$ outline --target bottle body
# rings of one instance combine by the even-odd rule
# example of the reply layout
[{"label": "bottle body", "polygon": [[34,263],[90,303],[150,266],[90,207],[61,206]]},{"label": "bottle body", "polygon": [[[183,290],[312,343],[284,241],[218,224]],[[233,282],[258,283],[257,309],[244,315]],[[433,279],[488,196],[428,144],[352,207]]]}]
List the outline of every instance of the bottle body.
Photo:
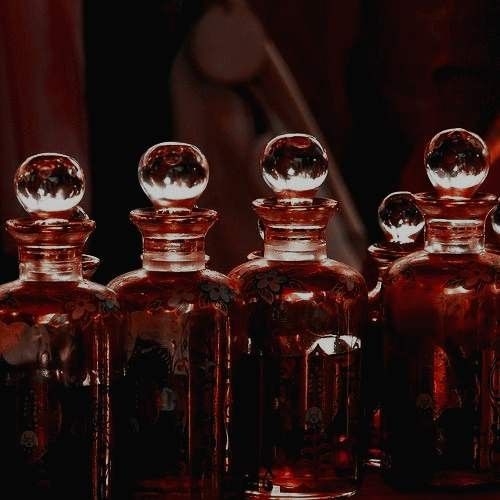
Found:
[{"label": "bottle body", "polygon": [[456,254],[420,251],[398,260],[391,268],[384,283],[385,345],[385,388],[384,403],[385,465],[390,478],[403,486],[422,486],[463,487],[500,481],[500,378],[498,322],[500,312],[499,261],[497,256],[484,252]]},{"label": "bottle body", "polygon": [[234,416],[232,429],[234,450],[233,472],[241,481],[240,486],[247,497],[321,499],[353,494],[359,482],[360,363],[361,345],[359,334],[366,308],[366,287],[360,275],[346,266],[330,260],[291,262],[256,259],[238,267],[229,274],[238,284],[242,305],[237,321],[237,335],[239,339],[249,338],[247,352],[233,355],[234,363],[233,388]]},{"label": "bottle body", "polygon": [[363,381],[362,388],[363,396],[364,418],[363,426],[365,463],[369,468],[379,468],[381,464],[381,458],[382,454],[381,447],[382,436],[381,419],[383,364],[383,333],[382,310],[382,278],[380,274],[375,284],[368,294],[368,322],[367,320],[363,356]]},{"label": "bottle body", "polygon": [[127,429],[119,449],[123,457],[121,479],[127,482],[133,496],[155,492],[156,498],[189,499],[221,499],[221,483],[227,459],[227,445],[229,346],[229,315],[235,296],[228,279],[220,274],[204,270],[193,272],[156,272],[140,270],[116,278],[110,285],[121,301],[127,324],[127,340],[124,346],[126,359],[126,382],[123,397]]},{"label": "bottle body", "polygon": [[0,386],[0,428],[2,447],[2,488],[19,498],[37,498],[64,499],[70,497],[82,500],[107,500],[111,494],[111,480],[112,414],[111,387],[120,370],[120,358],[115,356],[119,342],[120,318],[114,293],[102,286],[85,281],[55,282],[19,281],[0,286],[0,325],[1,329]]}]

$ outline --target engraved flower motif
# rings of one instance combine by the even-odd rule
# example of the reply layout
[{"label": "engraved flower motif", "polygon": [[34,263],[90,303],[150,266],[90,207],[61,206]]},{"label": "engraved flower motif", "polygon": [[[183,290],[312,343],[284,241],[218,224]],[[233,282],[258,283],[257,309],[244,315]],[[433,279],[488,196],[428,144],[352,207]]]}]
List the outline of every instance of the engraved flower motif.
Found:
[{"label": "engraved flower motif", "polygon": [[308,424],[317,425],[322,422],[322,412],[320,408],[316,407],[312,407],[307,410],[305,417],[305,419]]},{"label": "engraved flower motif", "polygon": [[49,338],[47,330],[44,325],[37,325],[31,326],[22,322],[18,322],[7,324],[0,322],[0,350],[6,362],[12,365],[19,365],[35,361],[40,356],[44,356],[44,360],[50,351],[49,344]]},{"label": "engraved flower motif", "polygon": [[334,293],[340,293],[348,297],[352,297],[357,295],[359,291],[359,285],[357,281],[350,276],[347,275],[339,277],[338,281],[331,291]]},{"label": "engraved flower motif", "polygon": [[96,296],[99,302],[99,309],[103,312],[110,312],[119,310],[119,305],[115,297],[110,295],[107,295],[99,293]]},{"label": "engraved flower motif", "polygon": [[38,440],[37,436],[35,432],[31,430],[26,430],[21,434],[20,443],[23,448],[30,450],[34,448],[38,447]]},{"label": "engraved flower motif", "polygon": [[181,289],[175,291],[169,298],[167,302],[168,307],[177,308],[183,304],[188,303],[192,303],[195,298],[195,294],[190,291],[186,289]]},{"label": "engraved flower motif", "polygon": [[28,328],[29,328],[27,324],[20,322],[15,322],[10,324],[6,324],[0,321],[0,353],[4,354],[4,353],[9,351],[13,348],[19,343],[22,333]]},{"label": "engraved flower motif", "polygon": [[422,393],[417,396],[416,403],[417,408],[424,410],[428,410],[433,408],[434,404],[434,403],[433,399],[431,395],[427,393]]},{"label": "engraved flower motif", "polygon": [[225,304],[229,304],[234,297],[234,295],[230,288],[222,284],[212,283],[205,282],[200,285],[201,290],[205,293],[208,298],[210,302],[221,302]]},{"label": "engraved flower motif", "polygon": [[446,287],[453,288],[460,286],[468,290],[480,290],[487,285],[493,283],[495,276],[489,269],[482,268],[479,266],[460,269],[455,277],[447,281]]},{"label": "engraved flower motif", "polygon": [[255,277],[256,283],[256,288],[259,290],[268,289],[275,293],[279,293],[283,285],[287,282],[287,278],[274,270],[271,270],[266,272],[257,274]]},{"label": "engraved flower motif", "polygon": [[71,319],[75,320],[79,320],[90,314],[94,313],[97,309],[95,305],[86,298],[82,298],[72,301],[70,301],[67,306],[68,310],[70,311]]}]

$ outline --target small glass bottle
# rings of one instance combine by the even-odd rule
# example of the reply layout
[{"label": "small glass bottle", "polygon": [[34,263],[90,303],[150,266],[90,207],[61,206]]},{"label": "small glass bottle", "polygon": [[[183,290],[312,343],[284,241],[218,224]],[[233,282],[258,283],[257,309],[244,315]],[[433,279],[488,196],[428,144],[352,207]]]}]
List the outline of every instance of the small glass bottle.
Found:
[{"label": "small glass bottle", "polygon": [[361,330],[366,311],[367,295],[365,282],[359,273],[345,265],[327,258],[325,227],[338,206],[335,200],[313,198],[328,172],[328,161],[324,150],[314,137],[300,134],[278,136],[266,146],[261,162],[263,178],[277,197],[254,200],[254,210],[264,226],[264,254],[237,267],[230,274],[238,283],[242,301],[236,332],[240,340],[248,339],[247,353],[234,360],[233,395],[234,401],[232,473],[240,479],[242,489],[249,498],[292,498],[325,499],[354,494],[360,481],[359,454]]},{"label": "small glass bottle", "polygon": [[383,341],[382,296],[383,280],[388,269],[394,261],[418,249],[421,245],[419,240],[424,224],[423,216],[415,204],[412,194],[408,192],[393,192],[384,199],[378,208],[378,222],[387,241],[371,245],[368,250],[371,260],[377,269],[376,280],[368,293],[368,322],[363,355],[364,391],[364,402],[366,422],[363,429],[366,433],[366,463],[369,467],[380,468],[382,454],[381,447],[382,438],[381,413],[381,407],[383,383]]},{"label": "small glass bottle", "polygon": [[173,499],[218,499],[222,497],[221,482],[228,458],[227,427],[228,423],[229,313],[234,304],[235,295],[228,278],[223,275],[206,269],[205,236],[218,217],[215,211],[195,207],[195,203],[206,187],[209,173],[207,161],[197,147],[181,143],[162,143],[149,148],[141,158],[139,166],[139,182],[155,207],[131,211],[131,219],[143,236],[142,268],[116,278],[108,285],[117,293],[128,322],[126,349],[127,365],[125,397],[128,428],[119,446],[122,457],[120,475],[134,494]]},{"label": "small glass bottle", "polygon": [[63,155],[51,153],[30,157],[16,170],[15,181],[17,198],[31,216],[7,221],[7,230],[19,246],[19,280],[0,286],[0,441],[2,445],[2,489],[9,498],[103,500],[110,498],[112,421],[110,388],[115,378],[120,376],[119,358],[115,358],[119,332],[120,320],[115,294],[106,287],[82,279],[82,249],[95,225],[77,205],[84,194],[84,180],[82,170],[75,160]]},{"label": "small glass bottle", "polygon": [[389,270],[384,283],[384,300],[386,375],[384,403],[385,462],[388,478],[399,486],[459,488],[479,486],[500,481],[500,345],[498,326],[500,315],[500,256],[485,251],[485,220],[497,202],[497,196],[476,192],[488,173],[488,151],[481,138],[462,129],[451,129],[437,134],[428,145],[425,154],[426,170],[437,194],[423,193],[415,195],[415,200],[425,219],[425,248],[398,260]]}]

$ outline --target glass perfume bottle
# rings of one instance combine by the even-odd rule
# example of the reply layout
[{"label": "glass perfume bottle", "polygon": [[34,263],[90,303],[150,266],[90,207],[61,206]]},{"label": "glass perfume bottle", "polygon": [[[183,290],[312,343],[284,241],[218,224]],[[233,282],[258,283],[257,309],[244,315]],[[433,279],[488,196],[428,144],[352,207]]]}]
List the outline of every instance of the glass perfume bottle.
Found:
[{"label": "glass perfume bottle", "polygon": [[381,408],[383,381],[383,341],[382,296],[383,280],[390,265],[396,260],[416,250],[422,246],[419,238],[424,225],[424,218],[416,205],[412,194],[408,192],[393,192],[384,199],[378,208],[378,219],[380,227],[385,237],[385,241],[371,245],[368,249],[369,256],[377,271],[376,279],[368,293],[368,316],[367,333],[364,337],[363,365],[364,381],[363,386],[365,414],[365,424],[362,429],[366,433],[365,442],[366,463],[369,467],[380,468],[382,455],[381,446],[382,439]]},{"label": "glass perfume bottle", "polygon": [[82,278],[82,248],[95,225],[77,205],[84,195],[84,180],[82,170],[75,160],[63,155],[51,153],[29,157],[17,170],[15,178],[16,197],[31,216],[7,221],[7,230],[19,246],[19,280],[0,286],[0,441],[2,445],[1,475],[3,492],[12,492],[8,498],[101,500],[110,498],[112,420],[110,391],[115,378],[120,376],[119,358],[114,357],[119,339],[120,316],[114,292]]},{"label": "glass perfume bottle", "polygon": [[388,478],[398,485],[409,487],[427,486],[457,488],[472,487],[500,481],[500,342],[498,329],[500,261],[499,256],[485,251],[484,241],[485,219],[497,202],[496,196],[476,192],[488,173],[488,151],[481,138],[462,129],[442,131],[430,141],[425,153],[426,171],[437,193],[416,193],[415,200],[425,219],[425,248],[396,261],[389,270],[384,283],[385,352],[387,373],[384,400],[385,455]]},{"label": "glass perfume bottle", "polygon": [[119,448],[122,456],[122,479],[136,495],[153,495],[157,498],[180,499],[218,499],[222,497],[221,482],[228,458],[227,427],[228,423],[229,313],[234,304],[235,295],[227,276],[206,269],[205,236],[218,217],[215,211],[195,207],[195,203],[206,187],[209,174],[207,161],[197,147],[181,143],[162,143],[149,148],[139,161],[139,182],[153,204],[153,208],[133,210],[130,217],[143,236],[142,268],[116,278],[108,285],[117,293],[128,322],[126,349],[127,369],[125,395],[128,430]]},{"label": "glass perfume bottle", "polygon": [[346,265],[327,258],[325,230],[329,219],[337,208],[337,201],[313,197],[327,175],[328,163],[325,151],[315,138],[300,134],[278,136],[266,146],[261,162],[263,178],[275,193],[274,198],[254,200],[254,210],[264,226],[264,254],[260,259],[257,253],[247,262],[234,269],[229,275],[238,283],[242,303],[235,329],[242,342],[248,337],[248,349],[242,357],[234,356],[233,396],[234,410],[231,432],[234,436],[232,473],[241,480],[241,488],[249,498],[296,498],[323,499],[352,494],[357,490],[360,479],[359,456],[361,329],[366,312],[367,296],[366,286],[360,274]]}]

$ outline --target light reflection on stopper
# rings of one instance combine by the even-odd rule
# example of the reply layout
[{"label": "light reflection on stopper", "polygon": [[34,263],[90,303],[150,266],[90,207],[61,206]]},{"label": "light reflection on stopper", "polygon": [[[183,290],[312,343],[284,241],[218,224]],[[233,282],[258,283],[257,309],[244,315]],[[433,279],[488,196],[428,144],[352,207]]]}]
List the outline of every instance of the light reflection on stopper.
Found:
[{"label": "light reflection on stopper", "polygon": [[382,230],[388,241],[393,243],[404,244],[414,243],[417,239],[424,226],[424,219],[422,214],[416,205],[411,192],[394,192],[387,196],[382,202],[379,207],[378,213],[379,223]]},{"label": "light reflection on stopper", "polygon": [[301,199],[309,199],[313,197],[324,181],[328,172],[328,160],[326,152],[317,139],[312,136],[304,134],[286,134],[275,137],[268,143],[263,153],[261,160],[262,175],[266,183],[274,192],[278,198]]},{"label": "light reflection on stopper", "polygon": [[66,155],[55,153],[42,153],[28,158],[18,167],[14,179],[15,192],[20,203],[27,212],[42,217],[52,217],[64,214],[76,207],[83,197],[85,190],[85,181],[83,171],[77,161]]},{"label": "light reflection on stopper", "polygon": [[139,162],[138,174],[141,187],[156,208],[166,208],[174,210],[189,210],[193,208],[197,200],[207,186],[209,175],[209,168],[206,158],[198,148],[189,144],[173,142],[165,142],[153,146],[146,151]]},{"label": "light reflection on stopper", "polygon": [[441,131],[429,142],[424,155],[427,174],[439,197],[454,199],[466,199],[472,197],[487,176],[489,168],[489,155],[487,147],[483,140],[477,135],[466,130],[457,128]]}]

